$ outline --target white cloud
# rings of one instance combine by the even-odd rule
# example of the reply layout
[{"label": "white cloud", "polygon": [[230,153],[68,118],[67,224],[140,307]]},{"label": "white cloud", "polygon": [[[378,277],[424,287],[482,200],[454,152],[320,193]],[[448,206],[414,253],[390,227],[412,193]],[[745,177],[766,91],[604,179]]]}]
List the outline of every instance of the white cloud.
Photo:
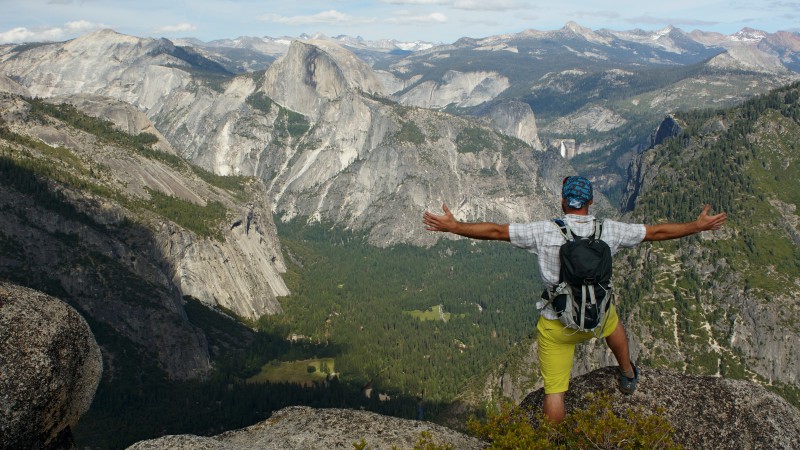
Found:
[{"label": "white cloud", "polygon": [[424,6],[428,5],[439,6],[448,6],[454,9],[469,10],[475,11],[484,10],[501,11],[515,9],[521,9],[529,6],[527,1],[519,0],[381,0],[381,3],[393,5],[405,5]]},{"label": "white cloud", "polygon": [[671,18],[665,17],[640,16],[626,19],[624,19],[628,22],[636,24],[642,24],[661,25],[668,24],[676,26],[712,26],[720,23],[717,21],[713,21],[675,17]]},{"label": "white cloud", "polygon": [[107,26],[102,24],[90,22],[85,20],[79,20],[66,23],[64,28],[69,32],[83,32],[90,31],[98,29],[107,28]]},{"label": "white cloud", "polygon": [[471,11],[503,11],[521,9],[528,7],[527,3],[516,0],[493,0],[489,1],[485,0],[452,0],[452,8]]},{"label": "white cloud", "polygon": [[191,24],[187,23],[181,23],[179,24],[162,26],[154,29],[154,33],[167,33],[186,32],[193,31],[197,30],[197,27]]},{"label": "white cloud", "polygon": [[393,17],[384,21],[388,23],[401,24],[419,24],[442,23],[446,23],[448,20],[447,16],[441,13],[435,13],[419,15],[407,10],[397,11],[393,13]]},{"label": "white cloud", "polygon": [[298,16],[282,16],[275,14],[268,14],[258,17],[259,20],[275,23],[289,25],[333,24],[342,25],[359,25],[373,23],[377,20],[373,18],[352,16],[335,10],[329,10],[312,15]]},{"label": "white cloud", "polygon": [[398,5],[445,5],[449,4],[452,0],[381,0],[381,3],[387,4]]},{"label": "white cloud", "polygon": [[66,23],[60,27],[54,27],[34,29],[30,29],[23,27],[18,27],[4,32],[0,32],[0,43],[42,42],[51,41],[60,41],[70,39],[78,35],[108,27],[107,25],[81,20]]}]

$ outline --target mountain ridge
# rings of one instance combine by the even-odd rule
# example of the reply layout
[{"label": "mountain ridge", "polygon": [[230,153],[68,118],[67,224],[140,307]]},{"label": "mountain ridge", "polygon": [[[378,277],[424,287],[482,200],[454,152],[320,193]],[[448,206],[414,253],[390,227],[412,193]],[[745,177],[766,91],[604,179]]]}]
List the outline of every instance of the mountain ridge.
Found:
[{"label": "mountain ridge", "polygon": [[[3,231],[0,238],[7,255],[0,265],[1,276],[60,296],[98,323],[150,351],[162,369],[174,378],[203,378],[211,367],[204,333],[189,323],[182,305],[185,296],[253,318],[282,311],[275,297],[289,293],[280,275],[285,268],[268,205],[256,180],[239,180],[238,192],[210,174],[193,169],[176,155],[152,147],[166,144],[155,135],[140,133],[136,137],[114,130],[109,123],[83,116],[70,106],[0,94],[0,147],[2,154]],[[106,99],[93,106],[120,120],[123,129],[146,130],[153,125],[127,104],[108,104]]]}]

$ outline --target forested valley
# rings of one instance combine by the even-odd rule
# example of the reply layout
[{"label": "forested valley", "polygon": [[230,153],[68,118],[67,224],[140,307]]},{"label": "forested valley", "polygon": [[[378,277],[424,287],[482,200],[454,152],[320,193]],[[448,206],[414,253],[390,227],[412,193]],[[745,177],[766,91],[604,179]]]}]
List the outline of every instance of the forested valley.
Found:
[{"label": "forested valley", "polygon": [[[534,303],[540,287],[533,257],[506,244],[443,240],[430,249],[401,245],[383,249],[367,245],[365,236],[319,224],[299,226],[298,220],[278,226],[289,270],[285,277],[293,295],[281,299],[286,313],[243,324],[221,311],[214,311],[189,298],[185,307],[192,323],[206,331],[216,369],[208,381],[172,382],[130,344],[125,370],[116,370],[113,379],[104,378],[93,405],[75,432],[79,445],[117,448],[154,435],[187,433],[207,435],[256,423],[282,407],[299,404],[320,407],[363,408],[394,416],[435,420],[470,377],[484,373],[506,352],[533,332],[536,316]],[[335,376],[300,381],[254,382],[262,368],[287,362],[323,359],[335,362]],[[97,323],[91,324],[99,339],[125,348],[124,339]],[[364,387],[371,387],[374,393],[367,399]]]}]

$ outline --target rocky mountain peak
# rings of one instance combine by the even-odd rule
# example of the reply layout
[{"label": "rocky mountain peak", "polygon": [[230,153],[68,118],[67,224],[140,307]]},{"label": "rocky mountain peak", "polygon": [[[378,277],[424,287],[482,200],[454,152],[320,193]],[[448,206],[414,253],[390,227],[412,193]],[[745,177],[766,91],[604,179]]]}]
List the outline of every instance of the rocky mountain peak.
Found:
[{"label": "rocky mountain peak", "polygon": [[707,64],[711,67],[720,69],[745,70],[754,71],[769,74],[775,74],[785,76],[787,84],[798,77],[798,74],[792,72],[784,66],[780,58],[776,55],[762,52],[753,44],[757,41],[751,40],[738,40],[729,44],[726,51],[711,59]]},{"label": "rocky mountain peak", "polygon": [[110,28],[105,28],[97,31],[87,33],[72,40],[69,42],[80,42],[90,40],[102,40],[107,42],[111,42],[115,41],[120,42],[130,42],[135,43],[143,39],[134,36],[122,34]]},{"label": "rocky mountain peak", "polygon": [[164,38],[160,38],[155,41],[154,46],[153,45],[155,51],[162,51],[166,53],[172,53],[175,49],[175,44],[168,39]]},{"label": "rocky mountain peak", "polygon": [[[627,172],[627,184],[622,199],[621,203],[623,211],[630,211],[634,209],[637,200],[641,189],[646,180],[655,175],[654,172],[648,170],[650,165],[644,160],[653,160],[652,152],[640,152],[631,159]],[[686,128],[686,124],[681,121],[672,115],[667,115],[662,121],[653,133],[651,133],[649,144],[645,149],[643,145],[639,150],[651,150],[657,146],[662,144],[668,139],[676,137]]]},{"label": "rocky mountain peak", "polygon": [[80,36],[63,44],[63,48],[66,50],[80,53],[92,51],[97,51],[98,55],[105,54],[106,58],[109,53],[114,53],[124,49],[150,47],[157,41],[153,39],[143,38],[122,34],[110,29],[104,29]]},{"label": "rocky mountain peak", "polygon": [[741,42],[759,42],[768,36],[766,33],[762,31],[746,27],[731,36],[731,40]]},{"label": "rocky mountain peak", "polygon": [[318,110],[319,102],[326,102],[342,97],[346,92],[355,91],[382,94],[384,90],[383,85],[370,67],[352,53],[332,42],[323,40],[310,40],[308,41],[293,41],[286,55],[274,63],[267,71],[263,88],[267,95],[286,107],[306,115],[313,115]]},{"label": "rocky mountain peak", "polygon": [[667,115],[658,126],[654,133],[651,134],[650,139],[650,146],[647,148],[651,149],[658,145],[662,144],[666,140],[680,134],[685,127],[674,115]]},{"label": "rocky mountain peak", "polygon": [[664,28],[654,33],[653,39],[655,40],[659,37],[667,35],[673,32],[673,31],[677,29],[671,25],[669,25]]},{"label": "rocky mountain peak", "polygon": [[592,30],[588,28],[584,27],[573,21],[568,21],[565,25],[560,31],[563,33],[569,33],[575,35],[584,39],[591,42],[607,44],[607,39],[596,33]]}]

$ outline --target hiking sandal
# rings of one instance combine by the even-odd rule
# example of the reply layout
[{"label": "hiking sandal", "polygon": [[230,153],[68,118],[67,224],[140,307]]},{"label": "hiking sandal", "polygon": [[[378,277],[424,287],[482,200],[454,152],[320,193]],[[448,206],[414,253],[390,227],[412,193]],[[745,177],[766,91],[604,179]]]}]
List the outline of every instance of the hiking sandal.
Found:
[{"label": "hiking sandal", "polygon": [[620,371],[618,375],[618,387],[620,391],[624,394],[629,395],[633,394],[636,389],[638,381],[638,370],[636,366],[632,364],[634,374],[634,378],[628,378]]}]

